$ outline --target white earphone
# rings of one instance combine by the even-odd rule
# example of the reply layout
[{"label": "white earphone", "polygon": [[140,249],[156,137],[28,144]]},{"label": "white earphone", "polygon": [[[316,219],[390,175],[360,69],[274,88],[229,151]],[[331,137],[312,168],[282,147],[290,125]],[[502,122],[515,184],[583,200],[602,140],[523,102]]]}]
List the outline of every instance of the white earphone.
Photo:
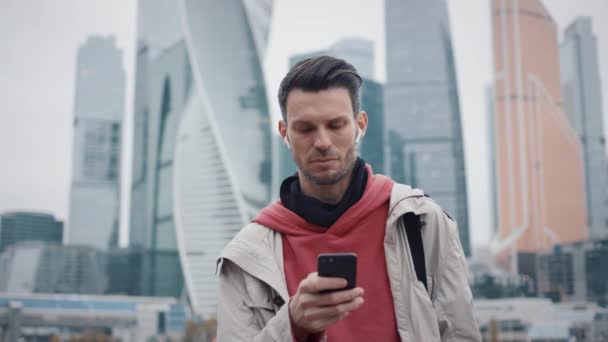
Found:
[{"label": "white earphone", "polygon": [[291,152],[291,147],[289,142],[287,138],[287,137],[286,135],[283,139],[284,144],[285,144],[289,151],[290,150]]},{"label": "white earphone", "polygon": [[359,144],[361,138],[364,134],[360,128],[358,126],[357,129],[355,140],[355,143],[358,144]]}]

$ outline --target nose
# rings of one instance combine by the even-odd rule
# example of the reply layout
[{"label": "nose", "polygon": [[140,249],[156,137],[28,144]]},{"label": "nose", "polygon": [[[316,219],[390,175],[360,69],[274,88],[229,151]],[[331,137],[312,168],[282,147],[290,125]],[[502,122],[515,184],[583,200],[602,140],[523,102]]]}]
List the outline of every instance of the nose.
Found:
[{"label": "nose", "polygon": [[317,134],[315,138],[315,140],[314,147],[319,150],[324,151],[329,150],[332,144],[331,141],[329,134],[330,133],[323,129],[320,129]]}]

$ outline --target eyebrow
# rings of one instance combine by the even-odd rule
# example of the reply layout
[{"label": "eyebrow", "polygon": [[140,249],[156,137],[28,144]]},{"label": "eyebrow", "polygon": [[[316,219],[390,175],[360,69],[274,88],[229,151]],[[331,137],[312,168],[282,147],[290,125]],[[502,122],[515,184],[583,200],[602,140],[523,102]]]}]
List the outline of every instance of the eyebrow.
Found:
[{"label": "eyebrow", "polygon": [[[349,114],[338,114],[325,122],[329,123],[333,123],[337,121],[343,120],[347,120]],[[311,121],[300,119],[293,119],[289,121],[290,126],[291,125],[302,124],[311,124]]]}]

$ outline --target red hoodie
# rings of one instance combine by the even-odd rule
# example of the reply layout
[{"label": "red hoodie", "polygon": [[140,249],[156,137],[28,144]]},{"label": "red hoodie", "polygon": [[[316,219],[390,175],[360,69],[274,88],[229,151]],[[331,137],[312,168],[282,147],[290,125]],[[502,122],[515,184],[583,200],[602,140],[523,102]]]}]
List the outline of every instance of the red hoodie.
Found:
[{"label": "red hoodie", "polygon": [[384,249],[384,239],[392,182],[389,178],[381,175],[373,175],[371,168],[367,165],[368,179],[362,198],[345,212],[331,227],[325,228],[307,222],[301,217],[284,207],[280,200],[266,207],[253,221],[282,233],[283,242],[284,268],[289,295],[293,296],[297,291],[298,285],[309,273],[317,271],[317,255],[323,253],[356,253],[358,257],[357,274],[357,285],[365,290],[365,304],[341,321],[329,327],[326,332],[329,341],[399,341],[391,292],[387,272]]}]

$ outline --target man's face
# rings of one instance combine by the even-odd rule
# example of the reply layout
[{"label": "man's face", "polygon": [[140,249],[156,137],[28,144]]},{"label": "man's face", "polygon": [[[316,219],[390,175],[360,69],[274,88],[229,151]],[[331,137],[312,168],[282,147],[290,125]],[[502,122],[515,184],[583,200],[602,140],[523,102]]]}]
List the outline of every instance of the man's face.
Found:
[{"label": "man's face", "polygon": [[346,177],[352,168],[356,159],[356,145],[355,141],[357,125],[364,131],[367,124],[367,117],[364,112],[360,113],[355,120],[350,97],[347,88],[332,88],[331,89],[314,92],[295,89],[289,92],[286,105],[287,127],[283,122],[279,122],[279,128],[281,135],[289,141],[293,157],[299,169],[300,174],[316,185],[329,185],[337,183]]}]

